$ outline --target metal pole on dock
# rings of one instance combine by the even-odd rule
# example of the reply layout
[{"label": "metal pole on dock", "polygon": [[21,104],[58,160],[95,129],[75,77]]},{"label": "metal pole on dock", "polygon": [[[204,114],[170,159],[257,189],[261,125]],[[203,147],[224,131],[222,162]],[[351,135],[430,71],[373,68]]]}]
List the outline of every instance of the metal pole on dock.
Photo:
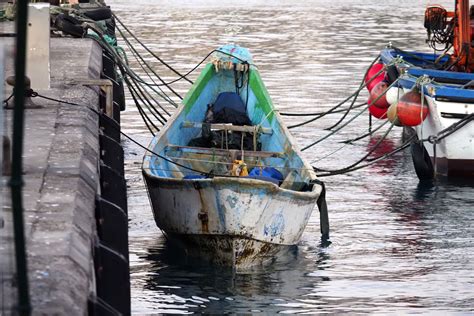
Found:
[{"label": "metal pole on dock", "polygon": [[16,269],[18,284],[18,313],[21,315],[31,315],[31,310],[27,269],[27,261],[25,243],[23,209],[22,190],[23,185],[22,170],[22,162],[24,122],[25,73],[26,51],[27,18],[28,16],[28,0],[18,0],[16,3],[17,7],[16,22],[16,48],[14,97],[15,101],[13,123],[12,148],[12,166],[10,182],[13,216],[15,248],[16,264]]}]

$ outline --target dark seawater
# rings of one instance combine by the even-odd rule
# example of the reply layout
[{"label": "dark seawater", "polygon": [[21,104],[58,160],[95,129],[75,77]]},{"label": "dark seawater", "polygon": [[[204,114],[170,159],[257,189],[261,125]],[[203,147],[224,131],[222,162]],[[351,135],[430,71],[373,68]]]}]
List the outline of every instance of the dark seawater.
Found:
[{"label": "dark seawater", "polygon": [[[239,274],[187,258],[168,245],[154,222],[140,170],[143,151],[124,139],[129,200],[132,306],[134,314],[187,313],[241,314],[266,313],[356,313],[399,314],[411,313],[468,315],[474,312],[474,185],[461,183],[441,182],[431,185],[419,185],[408,150],[382,162],[350,174],[325,178],[330,215],[332,245],[326,248],[320,246],[318,213],[316,209],[298,246],[268,266]],[[424,49],[423,14],[427,1],[361,1],[347,0],[325,1],[232,1],[198,0],[192,1],[110,0],[109,4],[130,29],[159,56],[182,72],[189,70],[213,49],[225,43],[234,42],[250,49],[276,106],[283,112],[307,112],[324,110],[334,105],[356,89],[367,66],[389,41],[402,48]],[[339,141],[360,135],[367,131],[368,117],[364,114],[341,132],[303,153],[316,166],[333,169],[349,165],[367,153],[383,133],[344,147]],[[121,116],[124,130],[146,146],[151,139],[131,99],[127,99],[127,111]],[[292,131],[301,147],[326,134],[325,129],[341,117],[334,115]],[[385,153],[399,145],[402,131],[396,128],[373,155]],[[176,77],[145,53],[146,58],[167,81]],[[181,81],[175,88],[183,95],[190,86]],[[289,125],[302,120],[284,117]],[[133,68],[140,72],[138,64],[132,64]],[[368,97],[364,91],[361,102]]]}]

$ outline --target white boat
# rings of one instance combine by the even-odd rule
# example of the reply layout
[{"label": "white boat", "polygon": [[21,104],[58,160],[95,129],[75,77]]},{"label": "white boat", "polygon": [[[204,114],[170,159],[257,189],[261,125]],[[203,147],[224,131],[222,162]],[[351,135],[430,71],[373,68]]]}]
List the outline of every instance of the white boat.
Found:
[{"label": "white boat", "polygon": [[[274,108],[264,85],[248,51],[238,46],[228,45],[219,49],[214,55],[213,61],[206,66],[169,122],[152,141],[143,161],[143,173],[157,226],[171,239],[177,242],[190,253],[199,255],[215,263],[231,266],[237,269],[244,269],[267,260],[284,248],[298,243],[317,201],[324,203],[324,186],[317,179],[312,167],[302,157],[286,127]],[[322,208],[321,217],[321,230],[324,239],[328,238],[329,228],[326,209]],[[244,125],[236,118],[242,115],[250,121]],[[230,122],[220,116],[224,112],[230,115]]]},{"label": "white boat", "polygon": [[[400,50],[394,47],[389,47],[381,52],[381,61],[388,66],[394,62],[398,75],[398,85],[405,93],[416,87],[423,95],[428,107],[428,116],[416,126],[405,126],[405,130],[417,134],[411,148],[415,169],[420,179],[431,179],[435,177],[460,177],[470,179],[474,178],[474,45],[472,40],[474,36],[474,20],[470,17],[468,0],[455,0],[454,11],[449,12],[441,6],[435,5],[428,6],[425,12],[425,27],[428,33],[428,42],[431,48],[441,53],[426,53]],[[422,111],[413,114],[419,116]]]},{"label": "white boat", "polygon": [[[406,93],[412,90],[423,75],[429,82],[423,85],[423,93],[428,107],[429,113],[421,124],[412,127],[404,126],[408,134],[415,133],[417,137],[412,145],[412,153],[415,169],[420,179],[430,179],[436,176],[474,178],[474,90],[466,89],[465,85],[474,79],[474,74],[443,71],[419,67],[411,62],[406,64],[402,63],[397,66],[404,72],[399,78],[399,85]],[[425,60],[435,60],[438,56],[431,54],[417,53],[413,52],[405,53],[390,49],[386,49],[382,54],[382,60],[388,64],[392,58],[401,58],[416,62],[408,56],[416,55]],[[442,83],[449,79],[451,83]],[[448,135],[451,130],[455,131]]]}]

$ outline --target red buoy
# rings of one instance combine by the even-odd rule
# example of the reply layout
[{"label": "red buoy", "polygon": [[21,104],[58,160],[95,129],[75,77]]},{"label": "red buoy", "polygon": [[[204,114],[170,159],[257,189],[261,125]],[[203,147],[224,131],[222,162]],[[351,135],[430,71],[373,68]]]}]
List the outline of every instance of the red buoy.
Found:
[{"label": "red buoy", "polygon": [[390,105],[387,100],[386,97],[386,91],[388,88],[388,83],[384,81],[379,81],[373,88],[370,92],[370,98],[371,100],[375,100],[380,96],[381,96],[374,104],[375,106],[380,108],[383,109],[387,109]]},{"label": "red buoy", "polygon": [[[383,80],[385,76],[385,71],[383,71],[378,75],[375,77],[376,74],[383,69],[384,65],[381,63],[377,63],[373,65],[372,65],[368,71],[366,76],[364,80],[367,85],[367,89],[370,91],[374,88],[376,84]],[[368,83],[374,76],[375,78],[369,83]]]},{"label": "red buoy", "polygon": [[370,96],[368,100],[368,105],[369,105],[368,109],[371,115],[379,119],[386,119],[387,117],[387,109],[383,109],[378,107],[373,104],[372,103]]},{"label": "red buoy", "polygon": [[404,126],[416,126],[422,123],[427,116],[429,111],[426,99],[424,101],[423,106],[420,92],[416,90],[412,90],[401,97],[397,105],[397,114],[399,122]]}]

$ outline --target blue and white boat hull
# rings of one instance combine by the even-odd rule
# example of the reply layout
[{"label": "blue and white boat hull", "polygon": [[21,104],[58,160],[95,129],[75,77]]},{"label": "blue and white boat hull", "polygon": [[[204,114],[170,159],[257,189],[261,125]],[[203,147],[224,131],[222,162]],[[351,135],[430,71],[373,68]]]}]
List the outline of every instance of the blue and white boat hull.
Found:
[{"label": "blue and white boat hull", "polygon": [[[398,52],[392,49],[385,49],[381,54],[381,59],[385,64],[389,64],[396,58],[402,57],[402,62],[396,65],[401,74],[399,78],[399,86],[406,92],[410,91],[416,84],[420,77],[424,76],[432,81],[423,85],[423,93],[428,103],[429,115],[419,126],[405,128],[415,130],[418,140],[436,137],[441,132],[474,112],[474,91],[469,86],[474,79],[474,74],[430,69],[428,65],[438,59],[439,55],[413,52]],[[474,177],[474,121],[470,121],[462,128],[436,143],[425,141],[423,145],[430,158],[435,176],[453,177]]]}]

